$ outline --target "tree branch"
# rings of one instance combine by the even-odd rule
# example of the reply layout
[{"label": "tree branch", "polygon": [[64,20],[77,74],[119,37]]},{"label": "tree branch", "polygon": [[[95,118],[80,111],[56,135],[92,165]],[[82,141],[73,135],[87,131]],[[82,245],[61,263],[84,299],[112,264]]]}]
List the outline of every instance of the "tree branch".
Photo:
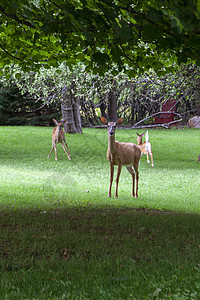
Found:
[{"label": "tree branch", "polygon": [[19,60],[21,59],[17,57],[10,53],[0,44],[0,48],[7,54],[13,58]]},{"label": "tree branch", "polygon": [[20,24],[23,24],[29,27],[34,28],[36,27],[30,22],[26,20],[20,20],[16,14],[9,14],[5,12],[4,8],[0,5],[0,12],[1,12],[6,16],[16,21]]}]

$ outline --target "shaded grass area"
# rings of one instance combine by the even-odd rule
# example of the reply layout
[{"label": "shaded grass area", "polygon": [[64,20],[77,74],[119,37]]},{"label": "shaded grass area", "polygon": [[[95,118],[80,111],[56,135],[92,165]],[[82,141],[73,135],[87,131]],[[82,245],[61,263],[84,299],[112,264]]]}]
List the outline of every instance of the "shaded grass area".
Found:
[{"label": "shaded grass area", "polygon": [[[0,127],[1,148],[0,157],[0,187],[1,191],[0,200],[0,299],[150,299],[199,299],[200,291],[200,219],[199,193],[200,181],[200,164],[196,162],[200,149],[200,131],[187,129],[179,130],[149,130],[154,157],[155,169],[146,164],[146,157],[141,157],[139,187],[139,199],[131,198],[131,177],[123,167],[119,185],[119,199],[107,198],[109,182],[109,166],[106,158],[107,140],[107,130],[85,129],[83,135],[66,135],[73,161],[68,160],[60,145],[58,145],[58,162],[54,161],[54,152],[50,159],[46,158],[51,148],[51,136],[52,128],[20,127]],[[136,130],[116,130],[116,137],[118,141],[136,142]],[[115,186],[113,183],[113,196]]]},{"label": "shaded grass area", "polygon": [[1,213],[1,283],[0,294],[6,299],[152,299],[156,296],[162,299],[198,299],[200,292],[200,236],[200,215],[178,214],[154,211],[127,209],[119,209],[111,207],[105,208],[90,208],[68,209],[63,211],[33,212],[18,211],[6,213]]}]

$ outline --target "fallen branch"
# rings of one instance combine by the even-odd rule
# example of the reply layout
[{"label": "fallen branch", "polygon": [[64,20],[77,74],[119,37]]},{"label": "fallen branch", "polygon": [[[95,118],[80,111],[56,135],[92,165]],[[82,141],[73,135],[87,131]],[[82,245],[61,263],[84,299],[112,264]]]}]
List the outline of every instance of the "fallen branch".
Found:
[{"label": "fallen branch", "polygon": [[181,117],[181,119],[169,122],[168,125],[170,126],[177,123],[182,121],[183,119]]},{"label": "fallen branch", "polygon": [[162,127],[168,129],[169,129],[169,128],[168,124],[150,124],[152,125],[147,125],[135,126],[135,125],[131,127],[131,129],[135,129],[150,128]]},{"label": "fallen branch", "polygon": [[[131,127],[132,128],[136,128],[138,124],[139,124],[145,121],[146,120],[147,120],[154,117],[155,116],[161,114],[167,114],[172,113],[171,111],[167,111],[165,112],[159,112],[152,114],[152,115],[141,120]],[[173,114],[178,116],[180,117],[180,121],[182,120],[181,115],[177,113],[173,112]],[[155,127],[159,125],[166,125],[172,123],[171,121],[170,123],[161,124],[157,124],[153,127]],[[152,124],[151,126],[153,126]]]}]

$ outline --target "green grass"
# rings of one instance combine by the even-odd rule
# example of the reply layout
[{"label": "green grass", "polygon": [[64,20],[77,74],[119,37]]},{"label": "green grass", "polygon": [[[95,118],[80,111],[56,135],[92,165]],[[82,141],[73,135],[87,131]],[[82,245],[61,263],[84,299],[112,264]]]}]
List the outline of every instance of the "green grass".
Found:
[{"label": "green grass", "polygon": [[[155,168],[150,167],[143,156],[140,164],[139,195],[137,199],[131,197],[131,177],[124,167],[121,174],[119,185],[119,199],[114,198],[115,183],[113,186],[113,195],[111,199],[107,197],[109,184],[109,166],[106,158],[107,140],[107,130],[95,129],[83,129],[84,135],[65,135],[73,160],[68,160],[60,145],[58,145],[58,162],[54,160],[54,151],[49,159],[46,158],[51,148],[51,136],[52,128],[24,127],[0,127],[1,148],[0,157],[0,194],[0,299],[150,299],[199,299],[200,291],[200,191],[200,163],[196,162],[200,151],[200,131],[195,129],[167,130],[149,130],[150,140],[152,144]],[[118,141],[136,142],[136,131],[121,129],[115,132]]]}]

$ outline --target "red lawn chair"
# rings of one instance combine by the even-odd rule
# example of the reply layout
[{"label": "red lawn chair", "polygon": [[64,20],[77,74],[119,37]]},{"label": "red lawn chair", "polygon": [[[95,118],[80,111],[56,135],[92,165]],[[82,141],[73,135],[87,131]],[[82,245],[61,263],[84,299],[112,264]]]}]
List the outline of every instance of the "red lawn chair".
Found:
[{"label": "red lawn chair", "polygon": [[[176,109],[176,100],[174,99],[170,99],[163,103],[162,108],[162,112],[159,114],[155,116],[155,124],[166,124],[171,122],[174,121],[174,113]],[[167,112],[170,111],[169,113],[161,113],[163,112]]]}]

